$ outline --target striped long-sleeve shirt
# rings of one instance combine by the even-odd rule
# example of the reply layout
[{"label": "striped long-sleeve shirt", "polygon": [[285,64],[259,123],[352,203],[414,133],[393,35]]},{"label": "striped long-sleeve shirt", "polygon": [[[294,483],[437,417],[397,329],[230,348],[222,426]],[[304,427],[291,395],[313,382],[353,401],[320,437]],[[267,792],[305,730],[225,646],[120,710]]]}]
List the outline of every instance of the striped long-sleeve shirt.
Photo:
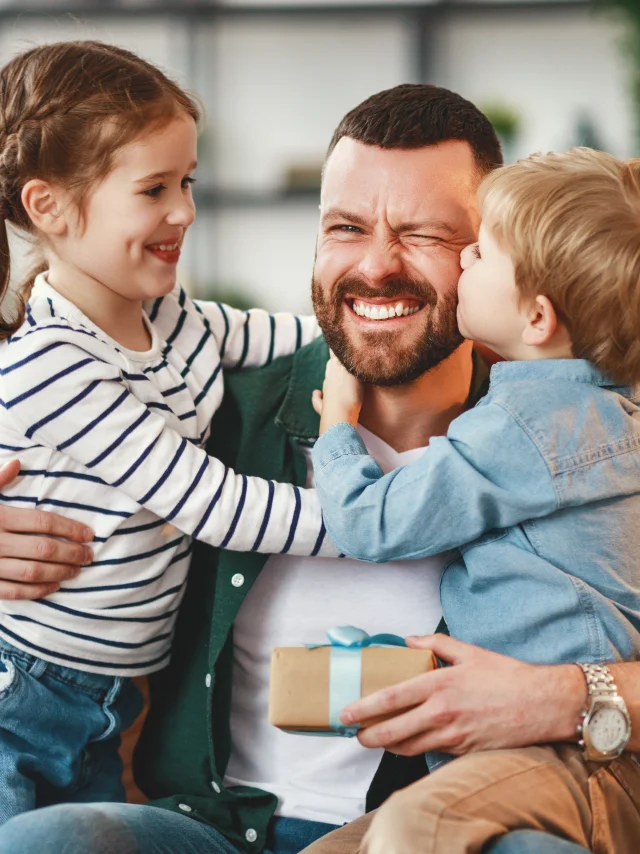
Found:
[{"label": "striped long-sleeve shirt", "polygon": [[315,319],[253,310],[245,313],[214,303],[192,301],[178,285],[171,294],[144,307],[152,342],[148,352],[133,352],[119,346],[49,285],[44,274],[37,278],[22,327],[0,347],[0,460],[20,457],[21,477],[0,496],[5,504],[65,512],[95,529],[94,563],[48,598],[33,602],[0,602],[0,635],[19,648],[60,664],[108,674],[135,675],[159,669],[168,663],[173,626],[186,581],[192,537],[234,550],[300,554],[336,554],[325,533],[315,492],[236,474],[204,451],[211,419],[223,396],[222,367],[259,365],[306,344],[319,333]]}]

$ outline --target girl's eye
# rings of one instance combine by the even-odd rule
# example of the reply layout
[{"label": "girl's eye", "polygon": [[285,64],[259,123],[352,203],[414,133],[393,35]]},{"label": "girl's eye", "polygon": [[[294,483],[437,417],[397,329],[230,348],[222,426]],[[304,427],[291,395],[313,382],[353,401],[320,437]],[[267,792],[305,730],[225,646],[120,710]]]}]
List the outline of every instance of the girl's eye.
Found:
[{"label": "girl's eye", "polygon": [[153,187],[143,191],[145,195],[150,196],[148,197],[154,198],[158,197],[162,191],[167,188],[164,185],[160,184]]},{"label": "girl's eye", "polygon": [[478,243],[476,243],[471,246],[471,250],[474,257],[478,259],[482,258],[481,257]]},{"label": "girl's eye", "polygon": [[[157,198],[167,187],[161,183],[142,192],[150,198]],[[188,189],[196,180],[188,175],[181,180],[181,188],[184,190]]]}]

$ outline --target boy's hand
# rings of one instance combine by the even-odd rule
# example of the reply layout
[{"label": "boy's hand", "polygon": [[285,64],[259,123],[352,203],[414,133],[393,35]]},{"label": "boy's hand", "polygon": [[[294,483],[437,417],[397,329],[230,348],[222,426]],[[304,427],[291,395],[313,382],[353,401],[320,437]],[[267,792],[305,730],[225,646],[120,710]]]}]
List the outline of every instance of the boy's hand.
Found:
[{"label": "boy's hand", "polygon": [[337,423],[344,422],[357,426],[363,397],[363,384],[350,374],[332,353],[327,365],[323,387],[322,391],[317,390],[313,392],[312,403],[316,412],[321,416],[320,429],[320,435]]}]

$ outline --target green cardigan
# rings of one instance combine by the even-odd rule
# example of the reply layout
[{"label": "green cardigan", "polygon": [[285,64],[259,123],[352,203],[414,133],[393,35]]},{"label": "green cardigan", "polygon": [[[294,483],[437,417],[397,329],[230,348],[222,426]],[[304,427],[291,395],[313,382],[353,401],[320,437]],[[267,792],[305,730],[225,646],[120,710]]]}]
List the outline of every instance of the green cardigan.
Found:
[{"label": "green cardigan", "polygon": [[[218,550],[197,542],[194,551],[187,587],[178,618],[171,665],[150,678],[151,706],[135,756],[136,780],[153,804],[211,824],[242,850],[256,854],[265,846],[267,827],[278,801],[270,792],[244,786],[227,789],[222,785],[230,751],[230,713],[233,648],[232,626],[241,605],[269,555]],[[329,349],[321,338],[291,356],[283,357],[265,367],[227,374],[225,399],[213,420],[207,451],[238,472],[304,486],[308,468],[299,444],[312,445],[317,438],[319,421],[311,405],[311,391],[321,388]],[[391,778],[397,775],[396,762],[389,753],[380,769],[388,792],[426,772],[420,756],[419,770],[400,773],[396,784]],[[470,403],[483,394],[487,372],[485,366],[476,360]]]}]

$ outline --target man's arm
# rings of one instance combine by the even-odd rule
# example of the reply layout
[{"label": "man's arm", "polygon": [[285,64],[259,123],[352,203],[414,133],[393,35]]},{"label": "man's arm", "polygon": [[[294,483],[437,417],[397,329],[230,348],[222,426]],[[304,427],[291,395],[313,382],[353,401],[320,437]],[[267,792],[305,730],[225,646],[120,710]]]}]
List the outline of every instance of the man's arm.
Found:
[{"label": "man's arm", "polygon": [[[438,657],[451,665],[378,692],[347,706],[340,717],[347,725],[375,716],[412,707],[409,711],[362,730],[358,737],[363,746],[385,748],[396,754],[411,756],[428,751],[443,751],[460,754],[478,750],[511,748],[540,743],[576,740],[580,715],[587,705],[586,681],[580,668],[573,664],[545,666],[533,665],[470,645],[444,635],[408,639],[409,646],[433,650]],[[609,665],[619,692],[626,702],[632,722],[631,738],[626,749],[640,751],[640,662]]]},{"label": "man's arm", "polygon": [[[91,548],[85,544],[92,541],[94,532],[85,525],[54,513],[30,509],[21,509],[0,505],[0,599],[12,600],[41,598],[55,592],[63,581],[75,577],[81,572],[82,566],[90,564],[94,558]],[[16,460],[0,469],[0,490],[14,480],[20,469],[20,463]]]}]

